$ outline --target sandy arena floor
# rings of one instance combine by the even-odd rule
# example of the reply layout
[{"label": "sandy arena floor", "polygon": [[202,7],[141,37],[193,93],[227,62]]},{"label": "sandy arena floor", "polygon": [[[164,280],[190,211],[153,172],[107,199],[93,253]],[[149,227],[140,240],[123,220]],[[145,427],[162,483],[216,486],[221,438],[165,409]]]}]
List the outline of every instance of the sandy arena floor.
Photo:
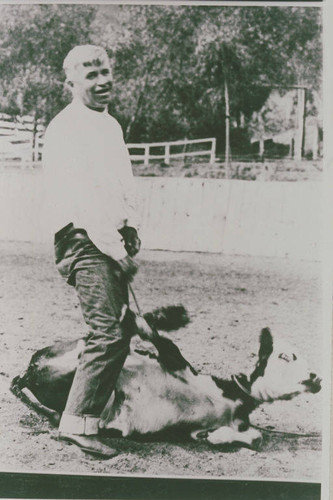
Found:
[{"label": "sandy arena floor", "polygon": [[[45,246],[26,243],[8,243],[0,242],[0,335],[2,340],[0,374],[0,395],[2,418],[0,469],[5,470],[81,473],[168,475],[177,476],[290,479],[320,481],[321,441],[318,437],[296,438],[264,433],[264,442],[261,450],[237,449],[227,453],[194,443],[136,442],[124,439],[116,440],[114,444],[121,452],[118,457],[105,461],[99,461],[85,455],[75,447],[60,443],[54,439],[56,432],[44,418],[38,416],[9,392],[9,381],[26,367],[34,351],[59,339],[77,338],[86,332],[74,290],[62,282],[53,264],[53,257]],[[322,308],[319,263],[276,259],[198,254],[143,251],[140,258],[141,268],[133,286],[143,312],[164,305],[182,303],[187,309],[192,322],[187,327],[170,334],[188,360],[201,372],[226,376],[252,368],[258,347],[258,337],[262,327],[269,326],[274,334],[283,336],[295,344],[308,360],[312,370],[320,374],[322,362],[321,322]],[[262,405],[252,416],[252,423],[283,431],[307,433],[320,433],[322,395],[300,396],[293,401]]]}]

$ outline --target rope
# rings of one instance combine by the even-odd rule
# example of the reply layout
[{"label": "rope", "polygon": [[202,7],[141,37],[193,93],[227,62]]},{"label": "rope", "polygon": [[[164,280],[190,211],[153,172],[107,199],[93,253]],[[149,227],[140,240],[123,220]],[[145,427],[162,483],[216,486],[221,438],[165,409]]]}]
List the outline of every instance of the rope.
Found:
[{"label": "rope", "polygon": [[250,424],[251,427],[261,431],[274,434],[283,435],[290,437],[311,437],[320,438],[322,434],[318,433],[301,433],[282,431],[276,430],[263,427],[257,426],[253,424]]},{"label": "rope", "polygon": [[251,392],[246,389],[239,381],[236,375],[232,375],[232,379],[237,385],[241,390],[242,392],[255,401],[261,404],[263,402],[262,400],[257,398],[251,394]]},{"label": "rope", "polygon": [[[251,427],[264,432],[292,437],[313,437],[317,438],[321,437],[321,433],[301,433],[281,431],[270,429],[263,427],[257,426],[253,424],[250,424]],[[256,398],[248,391],[242,386],[234,375],[232,378],[243,392],[250,397],[259,402],[262,402]],[[137,300],[133,289],[130,283],[128,283],[128,287],[135,303],[137,309],[140,316],[142,316],[141,310]]]},{"label": "rope", "polygon": [[[254,425],[255,424],[250,424],[250,426],[258,430],[263,431],[269,433],[288,436],[291,437],[314,437],[318,438],[321,437],[321,433],[301,433],[282,431],[267,428]],[[233,375],[232,378],[234,381],[243,392],[250,397],[255,400],[261,403],[264,402],[256,398],[240,383],[235,375]]]},{"label": "rope", "polygon": [[128,286],[131,294],[135,303],[137,309],[140,316],[142,316],[141,310],[140,308],[137,300],[133,289],[130,283],[128,283]]}]

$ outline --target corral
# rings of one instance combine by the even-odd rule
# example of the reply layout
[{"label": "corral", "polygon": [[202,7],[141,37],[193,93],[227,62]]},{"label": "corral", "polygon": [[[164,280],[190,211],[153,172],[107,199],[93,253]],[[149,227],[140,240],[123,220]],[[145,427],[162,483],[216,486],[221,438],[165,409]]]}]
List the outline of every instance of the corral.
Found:
[{"label": "corral", "polygon": [[[297,397],[294,401],[281,402],[263,406],[253,414],[252,422],[269,429],[312,435],[305,438],[266,433],[261,451],[245,449],[218,450],[194,443],[137,442],[123,439],[114,443],[122,453],[109,461],[100,462],[86,456],[73,446],[66,446],[50,438],[56,435],[46,420],[38,416],[11,395],[8,388],[10,379],[25,367],[34,351],[44,345],[52,344],[56,339],[77,338],[84,333],[84,327],[74,292],[62,282],[55,269],[50,249],[42,243],[1,242],[0,253],[1,280],[3,293],[1,297],[1,334],[3,345],[1,356],[1,398],[3,431],[1,438],[1,470],[29,470],[49,472],[137,474],[176,476],[298,479],[319,481],[321,465],[321,394]],[[275,334],[281,335],[296,345],[303,353],[315,371],[321,374],[322,364],[322,313],[320,263],[291,258],[234,256],[218,254],[146,251],[140,255],[141,269],[133,285],[144,312],[158,306],[182,302],[188,310],[191,322],[187,327],[170,334],[185,356],[199,371],[224,376],[251,369],[258,344],[259,331],[264,326],[269,326]]]},{"label": "corral", "polygon": [[[161,250],[219,252],[230,255],[245,255],[279,257],[292,257],[309,260],[322,260],[321,233],[323,183],[318,181],[280,182],[253,182],[242,180],[164,177],[136,177],[138,200],[138,209],[141,215],[142,225],[140,232],[144,248]],[[51,241],[53,237],[49,233],[49,225],[48,202],[43,189],[43,173],[41,169],[31,170],[5,170],[0,176],[0,238],[4,240],[31,241]]]}]

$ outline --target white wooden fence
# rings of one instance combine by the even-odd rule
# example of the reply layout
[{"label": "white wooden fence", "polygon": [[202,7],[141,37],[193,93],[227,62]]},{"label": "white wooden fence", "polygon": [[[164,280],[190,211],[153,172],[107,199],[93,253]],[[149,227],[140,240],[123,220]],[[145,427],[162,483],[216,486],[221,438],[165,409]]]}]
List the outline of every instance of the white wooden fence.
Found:
[{"label": "white wooden fence", "polygon": [[[42,155],[43,141],[43,128],[39,123],[37,126],[37,133],[34,134],[34,118],[31,116],[15,117],[0,112],[0,162],[11,161],[15,160],[23,162],[23,166],[27,166],[32,163],[37,162],[41,159]],[[190,140],[186,139],[178,141],[149,143],[145,144],[127,144],[130,154],[131,159],[135,161],[143,161],[144,166],[148,166],[150,160],[162,159],[166,164],[170,164],[170,159],[175,158],[184,158],[188,156],[199,156],[208,155],[210,164],[215,163],[216,145],[216,138],[206,138]],[[163,149],[163,154],[156,154],[151,150],[155,149]],[[200,145],[201,149],[193,150],[192,145]],[[131,154],[132,149],[139,151],[134,154]],[[208,143],[209,149],[202,147]]]},{"label": "white wooden fence", "polygon": [[[138,195],[138,209],[142,220],[141,235],[144,248],[179,251],[197,251],[273,257],[294,257],[309,260],[320,260],[322,251],[321,244],[322,239],[321,228],[323,219],[321,210],[322,190],[322,182],[281,182],[275,183],[193,178],[157,178],[137,177]],[[47,211],[47,200],[43,200],[43,170],[31,171],[26,170],[20,172],[14,171],[0,173],[0,239],[24,241],[51,241]]]},{"label": "white wooden fence", "polygon": [[295,257],[310,260],[321,260],[321,229],[323,217],[321,211],[322,182],[278,182],[274,183],[192,178],[137,178],[142,226],[141,232],[145,247],[151,249],[164,249],[176,251],[196,251],[259,256],[280,257]]},{"label": "white wooden fence", "polygon": [[15,160],[22,163],[24,167],[34,161],[38,161],[39,155],[40,143],[43,129],[41,125],[37,124],[36,130],[34,131],[35,126],[34,117],[28,115],[23,117],[18,116],[14,117],[4,113],[0,113],[0,160],[2,163]]},{"label": "white wooden fence", "polygon": [[[130,152],[131,149],[142,150],[142,154],[130,154],[131,160],[140,160],[144,162],[144,166],[149,166],[149,160],[164,160],[165,164],[170,164],[170,158],[184,158],[187,156],[198,156],[209,155],[209,161],[212,165],[215,161],[216,149],[216,138],[206,138],[204,139],[200,139],[190,140],[186,139],[177,141],[161,142],[142,144],[126,144]],[[203,149],[192,151],[187,150],[188,146],[195,144],[208,144],[210,149]],[[160,148],[164,149],[164,154],[153,154],[151,151],[152,148]],[[175,149],[180,147],[184,150],[180,152],[172,152],[172,148]]]}]

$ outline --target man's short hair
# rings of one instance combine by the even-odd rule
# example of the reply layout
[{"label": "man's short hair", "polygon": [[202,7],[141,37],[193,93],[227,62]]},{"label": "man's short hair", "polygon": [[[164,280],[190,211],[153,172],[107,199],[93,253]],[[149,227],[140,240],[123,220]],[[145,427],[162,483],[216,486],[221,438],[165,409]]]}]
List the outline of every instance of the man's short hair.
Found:
[{"label": "man's short hair", "polygon": [[89,66],[93,64],[101,64],[104,60],[109,61],[108,56],[104,48],[98,46],[92,45],[81,45],[77,46],[70,50],[63,62],[63,68],[66,74],[67,81],[75,74],[76,69],[78,65]]}]

